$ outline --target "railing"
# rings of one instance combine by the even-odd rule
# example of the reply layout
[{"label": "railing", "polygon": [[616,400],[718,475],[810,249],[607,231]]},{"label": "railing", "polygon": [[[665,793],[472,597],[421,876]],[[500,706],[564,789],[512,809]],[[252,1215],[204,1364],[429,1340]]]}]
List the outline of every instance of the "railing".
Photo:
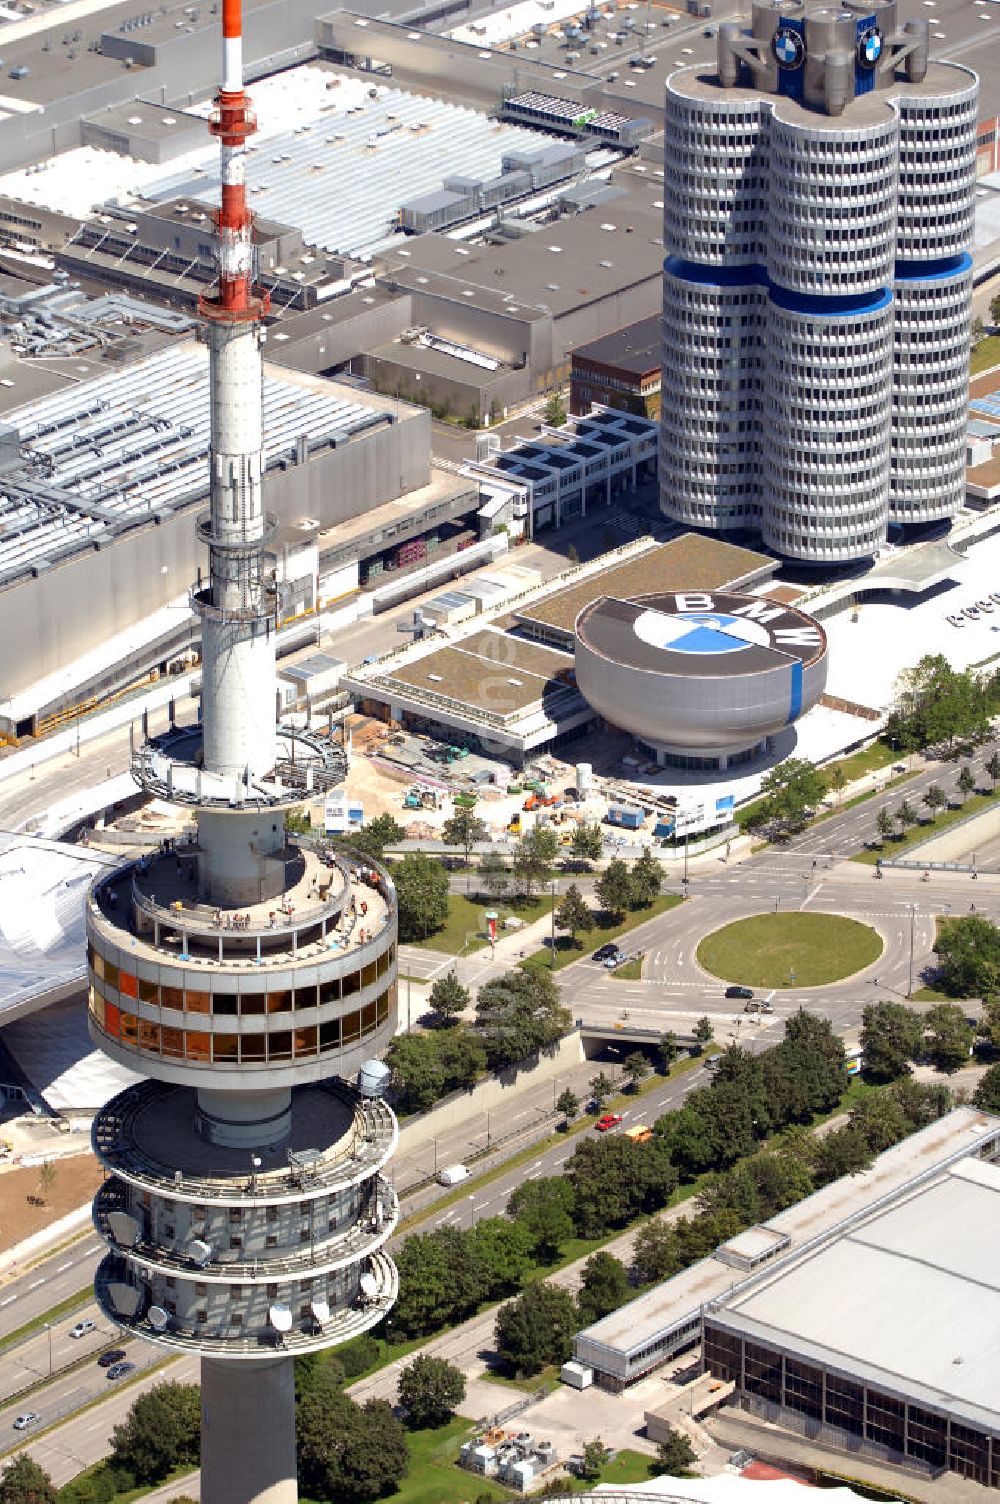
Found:
[{"label": "railing", "polygon": [[153,1159],[135,1146],[134,1126],[138,1115],[181,1087],[151,1080],[125,1090],[103,1107],[93,1121],[92,1142],[95,1154],[110,1172],[136,1184],[153,1187],[176,1199],[198,1203],[209,1200],[223,1204],[264,1204],[313,1198],[355,1185],[383,1168],[395,1151],[398,1135],[395,1117],[388,1105],[377,1098],[362,1098],[345,1084],[330,1080],[317,1086],[353,1110],[353,1128],[349,1148],[343,1149],[340,1141],[306,1167],[291,1164],[278,1169],[215,1178],[179,1173],[176,1165]]}]

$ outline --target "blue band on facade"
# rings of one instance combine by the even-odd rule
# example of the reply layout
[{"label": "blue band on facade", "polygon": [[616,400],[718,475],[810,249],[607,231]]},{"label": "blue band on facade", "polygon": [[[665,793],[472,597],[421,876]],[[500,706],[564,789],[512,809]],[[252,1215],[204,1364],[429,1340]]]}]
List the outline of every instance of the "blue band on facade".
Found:
[{"label": "blue band on facade", "polygon": [[736,288],[757,286],[766,289],[772,301],[778,306],[788,311],[822,317],[839,317],[868,314],[888,307],[892,301],[892,289],[882,288],[866,293],[842,295],[802,294],[780,287],[771,281],[765,269],[758,264],[739,266],[714,266],[671,255],[664,262],[664,271],[679,279],[704,287]]},{"label": "blue band on facade", "polygon": [[791,667],[791,683],[790,706],[787,724],[794,722],[801,713],[803,693],[803,665],[801,660],[795,659]]},{"label": "blue band on facade", "polygon": [[960,277],[971,271],[973,265],[971,256],[965,252],[951,257],[922,261],[896,261],[894,276],[896,281],[913,280],[925,281]]},{"label": "blue band on facade", "polygon": [[891,289],[881,288],[868,293],[829,296],[797,293],[771,284],[769,290],[770,299],[779,307],[791,312],[823,317],[859,316],[882,310],[892,303]]},{"label": "blue band on facade", "polygon": [[739,266],[729,265],[720,266],[699,263],[676,256],[669,256],[664,262],[664,270],[681,279],[708,286],[733,287],[757,285],[766,286],[768,278],[764,270],[758,263]]}]

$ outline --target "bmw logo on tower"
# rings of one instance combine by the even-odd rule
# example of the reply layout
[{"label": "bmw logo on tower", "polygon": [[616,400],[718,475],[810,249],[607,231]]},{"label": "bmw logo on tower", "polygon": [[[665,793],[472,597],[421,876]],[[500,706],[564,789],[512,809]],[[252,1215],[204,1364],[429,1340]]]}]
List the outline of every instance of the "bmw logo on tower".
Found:
[{"label": "bmw logo on tower", "polygon": [[874,69],[878,63],[883,51],[883,37],[876,26],[870,26],[862,32],[858,39],[857,54],[857,60],[860,67],[867,69]]},{"label": "bmw logo on tower", "polygon": [[772,53],[780,69],[793,70],[800,68],[805,58],[805,46],[801,32],[788,25],[782,25],[777,28],[772,39]]}]

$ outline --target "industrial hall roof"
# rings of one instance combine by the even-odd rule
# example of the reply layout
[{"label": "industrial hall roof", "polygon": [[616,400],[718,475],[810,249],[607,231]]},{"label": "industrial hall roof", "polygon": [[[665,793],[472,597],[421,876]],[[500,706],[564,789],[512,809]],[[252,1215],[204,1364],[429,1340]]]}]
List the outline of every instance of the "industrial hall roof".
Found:
[{"label": "industrial hall roof", "polygon": [[[99,544],[120,529],[150,520],[160,511],[200,497],[206,492],[210,413],[207,350],[187,340],[90,382],[48,394],[5,414],[7,429],[0,429],[0,587],[30,569],[37,569],[82,546]],[[297,456],[300,437],[307,436],[310,450],[317,450],[383,421],[381,411],[344,400],[338,388],[317,378],[286,371],[265,374],[263,393],[266,466],[270,468]]]}]

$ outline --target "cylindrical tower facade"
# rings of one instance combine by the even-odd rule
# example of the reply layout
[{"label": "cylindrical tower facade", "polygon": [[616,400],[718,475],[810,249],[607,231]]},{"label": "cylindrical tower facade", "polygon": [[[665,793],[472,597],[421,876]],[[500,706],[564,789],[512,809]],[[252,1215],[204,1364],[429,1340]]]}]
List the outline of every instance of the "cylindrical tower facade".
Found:
[{"label": "cylindrical tower facade", "polygon": [[895,0],[873,5],[851,0],[835,9],[789,0],[754,0],[750,30],[730,22],[718,28],[718,71],[685,67],[668,78],[665,109],[663,336],[660,473],[661,509],[674,520],[715,531],[754,528],[774,550],[804,563],[833,565],[873,556],[885,541],[889,520],[921,522],[952,514],[960,501],[964,401],[959,397],[967,355],[971,288],[963,259],[971,243],[977,83],[969,69],[929,62],[927,22],[897,28]]},{"label": "cylindrical tower facade", "polygon": [[285,830],[288,807],[343,781],[344,752],[325,738],[276,724],[276,590],[264,554],[274,524],[264,508],[260,322],[268,305],[254,290],[253,219],[245,204],[244,151],[255,120],[242,86],[240,0],[223,0],[223,81],[210,122],[222,154],[222,203],[217,215],[218,286],[202,303],[211,382],[210,507],[196,528],[208,552],[208,575],[192,587],[192,602],[202,621],[202,715],[133,751],[133,773],[141,789],[191,809],[198,832],[104,875],[91,888],[87,911],[90,1033],[105,1052],[148,1079],[108,1103],[93,1121],[94,1149],[109,1175],[94,1203],[95,1225],[111,1247],[94,1280],[98,1301],[120,1327],[174,1350],[202,1353],[202,1497],[211,1504],[296,1504],[293,1355],[339,1343],[381,1321],[396,1296],[396,1270],[383,1249],[397,1221],[396,1197],[384,1173],[398,1136],[392,1110],[350,1083],[393,1036],[396,1016],[396,902],[391,879],[376,863],[346,858]]}]

